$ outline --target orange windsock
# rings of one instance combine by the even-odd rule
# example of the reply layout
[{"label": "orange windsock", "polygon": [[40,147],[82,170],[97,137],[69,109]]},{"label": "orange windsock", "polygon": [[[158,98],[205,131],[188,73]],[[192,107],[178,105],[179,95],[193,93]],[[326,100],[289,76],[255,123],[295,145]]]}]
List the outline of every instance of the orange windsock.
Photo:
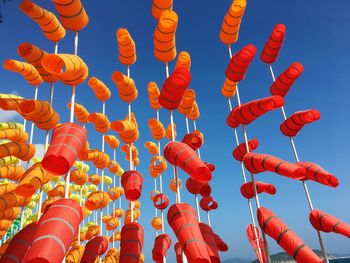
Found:
[{"label": "orange windsock", "polygon": [[173,192],[176,193],[177,191],[177,185],[178,185],[179,190],[183,189],[182,188],[182,181],[179,177],[177,180],[177,184],[176,184],[176,179],[172,179],[169,185],[169,189]]},{"label": "orange windsock", "polygon": [[222,96],[227,97],[225,98],[230,98],[234,96],[236,92],[236,87],[237,83],[233,81],[229,80],[231,79],[226,78],[224,83],[221,89],[221,92]]},{"label": "orange windsock", "polygon": [[120,63],[121,63],[128,66],[134,64],[136,61],[136,48],[135,43],[127,29],[123,28],[119,28],[116,33],[117,43],[118,41],[119,59]]},{"label": "orange windsock", "polygon": [[[274,185],[272,184],[265,183],[258,181],[254,181],[257,192],[256,194],[265,193],[267,193],[273,195],[276,193],[276,189]],[[254,197],[254,186],[252,182],[248,182],[243,184],[242,184],[240,189],[242,196],[248,199],[250,199]]]},{"label": "orange windsock", "polygon": [[34,122],[36,126],[40,129],[45,130],[49,130],[55,127],[58,123],[60,119],[58,114],[53,108],[47,101],[33,100],[23,100],[19,105],[19,113],[27,120]]},{"label": "orange windsock", "polygon": [[16,189],[17,185],[13,183],[9,182],[10,183],[4,183],[0,184],[0,196],[5,195],[7,193],[11,192]]},{"label": "orange windsock", "polygon": [[92,184],[96,185],[100,184],[102,180],[101,176],[100,176],[97,174],[92,174],[88,179],[88,181]]},{"label": "orange windsock", "polygon": [[[82,83],[87,79],[88,75],[88,68],[84,61],[78,56],[70,54],[47,54],[42,60],[42,64],[45,69],[49,72],[53,74],[58,75],[59,78],[64,84],[72,86],[78,85]],[[76,2],[81,1],[75,0]]]},{"label": "orange windsock", "polygon": [[[174,122],[172,127],[172,125],[170,122],[169,125],[167,127],[165,131],[165,135],[167,139],[171,141],[176,139],[177,135],[176,130],[176,125]],[[172,129],[173,127],[174,132],[174,137],[173,139]]]},{"label": "orange windsock", "polygon": [[19,207],[27,205],[30,202],[31,198],[28,198],[17,195],[13,192],[10,192],[0,196],[0,212],[3,212],[8,209],[14,207]]},{"label": "orange windsock", "polygon": [[189,119],[194,121],[198,119],[200,115],[200,113],[198,105],[196,101],[194,101],[192,109],[190,113],[186,115],[187,119],[188,117]]},{"label": "orange windsock", "polygon": [[108,132],[108,131],[110,128],[110,122],[108,119],[107,115],[102,113],[90,113],[88,118],[88,122],[93,123],[96,131],[103,133]]},{"label": "orange windsock", "polygon": [[151,141],[146,141],[148,142],[145,142],[144,146],[146,147],[151,155],[155,155],[159,153],[159,150],[157,144]]},{"label": "orange windsock", "polygon": [[148,92],[150,107],[153,109],[158,110],[162,107],[159,102],[159,98],[160,92],[158,87],[156,83],[154,82],[149,82],[148,85]]},{"label": "orange windsock", "polygon": [[133,79],[126,76],[120,72],[119,71],[115,71],[112,75],[112,79],[115,84],[117,87],[120,99],[124,101],[125,102],[130,103],[135,100],[138,96],[138,92],[135,84]]},{"label": "orange windsock", "polygon": [[158,140],[158,141],[163,139],[165,136],[165,130],[163,124],[161,122],[154,118],[153,118],[148,121],[148,125],[150,128],[153,139]]},{"label": "orange windsock", "polygon": [[29,0],[24,0],[20,5],[20,10],[35,21],[40,27],[47,39],[51,41],[55,42],[59,41],[65,37],[66,33],[65,29],[64,29],[55,15],[51,12],[33,3]]},{"label": "orange windsock", "polygon": [[108,189],[108,194],[111,200],[116,200],[121,197],[124,193],[124,189],[120,187],[113,187]]},{"label": "orange windsock", "polygon": [[178,111],[182,114],[186,116],[186,115],[190,114],[193,108],[195,102],[196,96],[195,91],[191,89],[186,89],[183,96],[180,104],[178,108]]},{"label": "orange windsock", "polygon": [[105,101],[109,99],[111,97],[111,93],[108,87],[100,80],[95,77],[91,77],[88,82],[89,87],[92,89],[97,99],[101,101]]},{"label": "orange windsock", "polygon": [[79,263],[81,259],[84,252],[84,246],[77,244],[75,245],[73,245],[67,254],[65,260],[66,263]]},{"label": "orange windsock", "polygon": [[0,108],[3,110],[11,110],[18,111],[19,105],[25,99],[19,98],[0,98]]},{"label": "orange windsock", "polygon": [[13,181],[17,181],[21,179],[23,177],[24,173],[24,169],[22,166],[18,166],[11,165],[7,166],[4,166],[0,167],[0,176],[3,180],[5,178]]},{"label": "orange windsock", "polygon": [[261,228],[263,232],[264,232],[272,238],[291,256],[298,262],[310,262],[321,263],[324,261],[318,257],[296,234],[281,220],[271,211],[266,208],[262,207],[257,210],[258,221]]},{"label": "orange windsock", "polygon": [[125,120],[116,121],[111,123],[111,129],[115,131],[119,134],[121,140],[125,143],[130,144],[135,142],[139,137],[139,132],[138,127],[134,113],[131,113],[131,116],[127,115],[125,119]]},{"label": "orange windsock", "polygon": [[12,220],[16,219],[20,212],[20,207],[14,207],[7,209],[2,212],[0,212],[0,219],[5,220]]},{"label": "orange windsock", "polygon": [[340,219],[336,218],[331,215],[327,214],[323,211],[314,209],[310,212],[309,217],[311,223],[314,228],[319,231],[328,232],[326,233],[332,232],[340,234],[346,237],[350,238],[350,225],[341,221]]},{"label": "orange windsock", "polygon": [[154,54],[157,59],[162,62],[169,62],[175,59],[177,54],[176,48],[175,35],[177,27],[178,21],[178,17],[175,11],[170,10],[166,10],[161,13],[153,38],[154,40]]},{"label": "orange windsock", "polygon": [[119,224],[120,224],[120,220],[117,218],[112,218],[106,222],[106,230],[111,231],[117,228],[118,228]]},{"label": "orange windsock", "polygon": [[[87,153],[84,152],[82,157],[85,157],[82,159],[92,161],[96,168],[102,169],[107,168],[110,162],[110,158],[109,155],[99,150],[88,150]],[[88,156],[83,156],[86,154]]]},{"label": "orange windsock", "polygon": [[101,209],[107,206],[110,201],[110,197],[109,196],[106,192],[101,191],[97,191],[92,193],[87,197],[87,199],[85,203],[86,208],[90,210],[90,211],[94,210]]},{"label": "orange windsock", "polygon": [[152,3],[152,16],[157,20],[159,19],[163,11],[168,10],[172,10],[173,4],[173,0],[153,0]]},{"label": "orange windsock", "polygon": [[89,240],[95,236],[97,236],[100,232],[100,227],[97,225],[91,225],[93,226],[89,226],[87,231],[86,234],[85,239],[88,240]]},{"label": "orange windsock", "polygon": [[308,180],[311,180],[327,186],[333,187],[337,187],[339,183],[337,178],[333,175],[325,170],[321,167],[313,163],[309,162],[298,162],[297,165],[305,168],[306,169],[307,177]]},{"label": "orange windsock", "polygon": [[[84,123],[88,122],[89,113],[83,105],[76,103],[74,103],[74,110],[75,116],[80,123]],[[71,103],[69,101],[68,105],[68,109],[72,108],[71,107]]]},{"label": "orange windsock", "polygon": [[11,59],[7,59],[3,64],[3,67],[7,70],[8,70],[21,74],[29,84],[35,86],[40,85],[43,81],[39,73],[35,68],[34,66],[28,63],[15,60]]},{"label": "orange windsock", "polygon": [[[59,185],[57,186],[48,192],[47,195],[50,197],[59,197],[63,198],[65,195],[65,186],[63,185]],[[69,193],[70,194],[72,190],[70,186]]]},{"label": "orange windsock", "polygon": [[167,163],[165,159],[161,156],[154,156],[151,160],[149,169],[150,173],[151,176],[155,178],[164,173],[167,168]]},{"label": "orange windsock", "polygon": [[89,22],[89,18],[80,0],[54,0],[53,2],[58,13],[63,26],[67,29],[73,31],[79,31],[83,29],[88,23]]},{"label": "orange windsock", "polygon": [[175,65],[175,69],[181,67],[185,68],[190,71],[191,65],[191,58],[189,53],[185,51],[181,51],[178,56],[178,58]]},{"label": "orange windsock", "polygon": [[247,153],[244,157],[243,161],[246,168],[252,173],[256,174],[262,172],[268,171],[297,180],[304,180],[307,176],[305,168],[299,166],[293,163],[288,162],[271,155],[254,153]]},{"label": "orange windsock", "polygon": [[115,149],[119,147],[120,143],[116,136],[112,135],[104,135],[104,139],[107,144],[108,144],[110,148]]},{"label": "orange windsock", "polygon": [[[242,162],[244,157],[247,153],[246,143],[244,142],[240,144],[234,149],[233,153],[233,156],[236,160]],[[248,143],[249,152],[251,152],[258,148],[259,143],[258,140],[254,138],[249,140]]]},{"label": "orange windsock", "polygon": [[21,196],[28,197],[34,195],[37,190],[41,188],[43,184],[49,182],[54,175],[49,173],[45,170],[43,168],[41,162],[37,162],[31,167],[27,170],[23,176],[23,179],[19,182],[17,187],[15,191],[16,194]]},{"label": "orange windsock", "polygon": [[[131,161],[130,160],[130,146],[128,145],[124,145],[121,147],[121,151],[125,153],[126,155],[125,160]],[[137,147],[133,145],[131,148],[131,157],[133,161],[137,158],[138,158],[139,153]]]},{"label": "orange windsock", "polygon": [[80,169],[76,169],[70,172],[70,180],[72,181],[77,185],[83,185],[87,183],[88,177],[87,173],[84,172]]},{"label": "orange windsock", "polygon": [[109,171],[114,174],[115,174],[122,171],[120,165],[119,166],[118,162],[114,161],[110,161],[110,162],[108,166]]},{"label": "orange windsock", "polygon": [[12,222],[11,220],[0,220],[0,231],[6,230],[5,231],[11,226]]},{"label": "orange windsock", "polygon": [[309,109],[311,110],[299,111],[294,113],[289,117],[280,125],[280,129],[281,131],[285,136],[292,137],[296,136],[299,132],[304,126],[306,124],[314,122],[320,119],[320,113],[319,111],[314,109]]},{"label": "orange windsock", "polygon": [[28,135],[25,131],[17,129],[5,129],[0,131],[0,140],[6,139],[11,141],[14,142],[26,142],[28,139]]},{"label": "orange windsock", "polygon": [[58,76],[50,73],[42,67],[42,60],[47,53],[45,51],[34,45],[29,43],[24,43],[20,45],[19,46],[17,50],[18,54],[27,62],[34,66],[39,73],[42,78],[45,82],[53,83],[59,80]]},{"label": "orange windsock", "polygon": [[222,43],[227,45],[234,44],[238,39],[239,32],[241,21],[243,17],[245,11],[246,5],[246,0],[234,0],[231,5],[227,13],[224,18],[221,28],[219,37]]},{"label": "orange windsock", "polygon": [[14,156],[18,158],[23,161],[29,161],[34,155],[36,151],[35,147],[33,144],[19,143],[13,142],[9,142],[0,145],[0,158],[8,156]]},{"label": "orange windsock", "polygon": [[118,208],[114,210],[111,215],[114,217],[122,218],[124,215],[124,210],[120,208]]},{"label": "orange windsock", "polygon": [[121,235],[120,231],[117,231],[116,233],[115,231],[109,239],[109,242],[112,243],[114,241],[119,241],[121,239]]}]

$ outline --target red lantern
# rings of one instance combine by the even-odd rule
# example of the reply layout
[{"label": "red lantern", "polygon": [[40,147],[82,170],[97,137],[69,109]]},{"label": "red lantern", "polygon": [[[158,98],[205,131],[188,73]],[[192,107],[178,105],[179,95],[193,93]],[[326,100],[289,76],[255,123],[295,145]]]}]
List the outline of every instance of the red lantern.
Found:
[{"label": "red lantern", "polygon": [[141,225],[135,222],[130,222],[132,223],[125,224],[122,229],[121,231],[120,250],[120,255],[119,262],[122,263],[138,263],[141,253],[143,247],[144,237],[144,231]]},{"label": "red lantern", "polygon": [[139,199],[141,195],[142,189],[143,179],[142,175],[139,172],[132,170],[128,171],[125,171],[122,176],[121,181],[121,183],[124,189],[126,199],[130,201],[135,201]]},{"label": "red lantern", "polygon": [[98,256],[102,255],[107,251],[108,247],[108,241],[106,237],[102,236],[97,236],[92,239],[88,241],[88,242],[85,246],[84,254],[83,255],[80,262],[82,263],[86,263],[95,262],[95,261],[98,257]]}]

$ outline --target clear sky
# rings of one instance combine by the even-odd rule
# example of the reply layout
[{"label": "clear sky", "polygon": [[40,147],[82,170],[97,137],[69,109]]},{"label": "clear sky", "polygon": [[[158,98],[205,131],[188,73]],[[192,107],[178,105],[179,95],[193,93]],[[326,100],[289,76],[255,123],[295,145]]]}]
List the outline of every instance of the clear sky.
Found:
[{"label": "clear sky", "polygon": [[[336,175],[340,182],[339,188],[334,189],[310,182],[309,187],[314,206],[350,223],[349,167],[350,156],[348,150],[350,146],[348,109],[350,93],[348,88],[350,45],[350,2],[346,0],[272,1],[249,1],[242,24],[238,43],[232,46],[234,53],[249,43],[255,44],[260,53],[274,25],[283,22],[287,28],[286,40],[279,58],[274,66],[275,74],[279,74],[293,62],[298,61],[304,65],[305,71],[286,97],[285,107],[288,115],[295,111],[313,108],[321,110],[321,120],[304,128],[295,141],[301,160],[315,162]],[[235,146],[232,129],[227,126],[225,121],[228,113],[227,101],[219,93],[225,77],[224,72],[229,60],[227,47],[220,42],[218,36],[223,17],[231,4],[230,0],[218,1],[175,1],[174,10],[179,14],[179,23],[176,38],[178,51],[187,50],[192,56],[192,80],[191,87],[195,89],[201,112],[198,127],[205,135],[205,143],[202,149],[202,158],[217,165],[212,184],[213,194],[219,203],[219,209],[211,214],[213,228],[229,244],[230,250],[221,257],[255,257],[245,235],[245,228],[250,222],[246,200],[241,197],[239,190],[242,180],[239,165],[232,157],[231,153]],[[153,57],[153,34],[156,22],[151,15],[151,1],[140,0],[136,1],[83,1],[91,22],[79,35],[79,55],[88,63],[90,76],[96,76],[108,85],[114,95],[107,103],[107,112],[110,120],[123,119],[127,112],[127,106],[118,99],[117,91],[111,80],[111,75],[114,70],[127,71],[118,61],[115,33],[118,28],[127,27],[136,43],[138,60],[130,69],[139,91],[139,97],[133,106],[140,128],[141,135],[137,145],[140,150],[141,164],[139,168],[145,179],[140,220],[146,231],[144,252],[149,263],[154,234],[149,223],[155,211],[148,196],[153,187],[153,179],[147,174],[150,156],[143,147],[143,143],[151,138],[146,120],[156,115],[148,106],[147,85],[148,81],[156,81],[160,88],[165,78],[164,66]],[[269,173],[256,175],[256,179],[275,184],[277,191],[275,196],[260,195],[261,204],[271,209],[293,229],[311,248],[319,248],[316,234],[308,220],[308,208],[301,183]],[[0,24],[1,47],[0,61],[10,58],[20,59],[16,51],[19,44],[26,42],[35,44],[49,52],[53,52],[53,44],[46,40],[36,24],[18,10],[19,1],[12,1],[2,5],[4,23]],[[281,111],[277,110],[262,117],[247,127],[249,139],[255,137],[261,142],[257,152],[272,154],[287,160],[294,161],[288,138],[279,133],[279,125],[282,119]],[[271,79],[267,66],[256,56],[240,86],[242,102],[268,96]],[[1,93],[14,92],[31,99],[34,91],[19,75],[0,69],[1,88]],[[54,108],[60,113],[62,121],[68,121],[68,111],[66,107],[70,94],[70,88],[58,83],[55,90]],[[85,83],[77,88],[77,102],[82,103],[91,112],[102,110],[102,105],[94,98],[92,90]],[[328,252],[345,253],[350,252],[350,242],[347,238],[333,234],[323,234]],[[73,32],[68,32],[66,38],[60,42],[59,53],[71,53],[73,49]],[[185,134],[184,118],[176,112],[175,121],[178,126],[179,140]],[[93,147],[100,147],[100,136],[89,126],[89,140]],[[166,192],[174,202],[174,196],[167,188],[172,177],[172,169],[163,176]],[[49,85],[40,86],[39,99],[48,99]],[[44,143],[44,133],[36,129],[34,143]],[[272,253],[281,251],[274,240],[268,239]],[[193,197],[182,191],[182,200],[193,205]],[[38,0],[37,3],[54,11],[51,1]],[[169,121],[168,114],[162,109],[161,120],[167,125]],[[125,170],[127,165],[119,151],[118,157]],[[12,118],[2,112],[1,119]],[[180,176],[185,181],[186,175],[181,171]],[[170,228],[166,225],[166,232],[171,233]],[[170,63],[171,70],[175,63]],[[240,141],[242,135],[239,129]]]}]

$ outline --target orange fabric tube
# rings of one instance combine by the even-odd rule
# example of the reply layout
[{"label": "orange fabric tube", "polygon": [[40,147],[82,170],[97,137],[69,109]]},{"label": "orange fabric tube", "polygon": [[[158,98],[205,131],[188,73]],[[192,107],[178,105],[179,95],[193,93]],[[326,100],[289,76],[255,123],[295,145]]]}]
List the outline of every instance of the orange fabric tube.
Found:
[{"label": "orange fabric tube", "polygon": [[79,31],[83,29],[88,23],[89,22],[89,18],[80,0],[53,0],[56,9],[58,13],[63,26],[67,29],[73,31]]},{"label": "orange fabric tube", "polygon": [[112,135],[104,135],[104,139],[107,144],[108,144],[110,148],[115,149],[119,147],[120,143],[116,136]]},{"label": "orange fabric tube", "polygon": [[149,82],[148,85],[148,92],[150,107],[153,109],[158,110],[163,107],[159,104],[159,98],[160,92],[158,87],[156,83],[154,82]]},{"label": "orange fabric tube", "polygon": [[158,140],[162,140],[165,136],[165,131],[164,127],[162,123],[156,119],[153,118],[148,121],[148,125],[150,128],[153,139]]},{"label": "orange fabric tube", "polygon": [[94,123],[95,130],[101,133],[103,133],[108,132],[108,131],[110,128],[110,122],[108,119],[107,115],[102,113],[90,113],[88,118],[88,122],[93,123]]},{"label": "orange fabric tube", "polygon": [[[125,160],[130,160],[130,146],[128,145],[124,145],[121,147],[121,151],[125,153],[126,155]],[[133,161],[137,158],[138,158],[139,153],[137,147],[133,145],[131,148],[131,156]]]},{"label": "orange fabric tube", "polygon": [[191,58],[189,53],[185,51],[181,51],[178,56],[178,58],[175,65],[175,69],[180,67],[184,67],[185,68],[189,71],[190,71],[191,63]]},{"label": "orange fabric tube", "polygon": [[160,16],[161,16],[162,12],[167,10],[171,11],[173,7],[173,0],[153,0],[152,3],[152,16],[157,20],[159,20]]},{"label": "orange fabric tube", "polygon": [[121,172],[121,168],[119,164],[117,163],[119,162],[114,161],[110,161],[109,165],[108,166],[109,171],[114,174],[120,172]]},{"label": "orange fabric tube", "polygon": [[195,101],[196,97],[195,91],[191,89],[186,89],[183,96],[180,104],[178,108],[178,111],[182,114],[186,116],[186,115],[191,114]]},{"label": "orange fabric tube", "polygon": [[27,62],[34,66],[39,73],[42,78],[45,82],[53,83],[59,80],[58,76],[50,73],[42,67],[42,60],[47,53],[47,52],[32,44],[28,43],[24,43],[20,45],[19,46],[17,50],[18,54]]},{"label": "orange fabric tube", "polygon": [[88,174],[79,169],[76,169],[70,172],[70,180],[74,182],[77,185],[83,185],[87,182],[88,178]]},{"label": "orange fabric tube", "polygon": [[72,246],[68,253],[67,254],[65,260],[66,263],[79,263],[81,259],[84,252],[84,246],[80,245],[77,244],[77,245]]},{"label": "orange fabric tube", "polygon": [[89,240],[95,236],[97,236],[100,232],[100,227],[97,225],[91,225],[93,226],[89,226],[85,236],[86,241],[87,240]]},{"label": "orange fabric tube", "polygon": [[226,78],[224,83],[221,89],[221,92],[222,96],[227,97],[225,98],[230,98],[234,96],[236,92],[236,84],[235,82],[230,80],[227,78]]},{"label": "orange fabric tube", "polygon": [[138,91],[135,85],[134,80],[126,76],[120,72],[119,71],[115,71],[112,75],[112,79],[115,84],[116,84],[118,91],[120,99],[124,101],[125,102],[130,103],[135,100],[138,96]]},{"label": "orange fabric tube", "polygon": [[164,173],[167,168],[167,163],[163,157],[161,156],[154,156],[151,160],[149,170],[151,176],[155,178],[159,176],[160,174]]},{"label": "orange fabric tube", "polygon": [[94,210],[101,209],[107,206],[110,201],[110,197],[109,196],[106,192],[101,191],[97,191],[92,193],[88,196],[88,197],[85,203],[86,208],[90,210],[90,211]]},{"label": "orange fabric tube", "polygon": [[[109,166],[110,160],[109,155],[101,151],[97,150],[88,150],[87,155],[87,156],[82,156],[84,160],[87,160],[92,161],[96,168],[104,169],[105,168]],[[86,153],[82,154],[84,155]]]},{"label": "orange fabric tube", "polygon": [[[167,127],[165,131],[165,136],[168,140],[172,141],[173,139],[171,122]],[[176,129],[176,125],[174,122],[173,126],[174,132],[174,138],[175,136],[174,140],[175,140],[177,136]]]},{"label": "orange fabric tube", "polygon": [[190,113],[186,115],[187,119],[188,117],[189,119],[194,121],[198,119],[200,115],[200,113],[198,105],[196,101],[194,101],[192,109]]},{"label": "orange fabric tube", "polygon": [[27,120],[33,121],[38,128],[41,129],[45,130],[49,130],[55,127],[58,123],[60,119],[58,114],[53,108],[47,101],[33,100],[23,100],[19,105],[19,113]]},{"label": "orange fabric tube", "polygon": [[13,207],[8,209],[1,212],[0,213],[0,219],[5,220],[13,220],[17,218],[17,217],[20,213],[20,207]]},{"label": "orange fabric tube", "polygon": [[234,0],[224,18],[221,28],[220,32],[219,37],[222,43],[227,45],[236,43],[238,39],[238,38],[241,21],[243,17],[245,11],[246,5],[246,0]]},{"label": "orange fabric tube", "polygon": [[[116,200],[121,197],[124,193],[124,189],[120,187],[111,187],[113,188],[109,188],[108,193],[109,196],[112,201]],[[113,214],[113,216],[117,216],[115,215]]]},{"label": "orange fabric tube", "polygon": [[92,174],[88,179],[88,181],[92,184],[96,185],[100,184],[102,180],[101,176],[100,176],[97,174]]},{"label": "orange fabric tube", "polygon": [[2,179],[7,178],[5,179],[9,179],[13,181],[17,181],[21,179],[23,177],[24,173],[24,169],[22,166],[18,166],[11,165],[7,166],[4,166],[0,167],[0,175]]},{"label": "orange fabric tube", "polygon": [[35,68],[34,66],[28,63],[15,60],[11,59],[7,59],[3,64],[3,67],[7,70],[8,70],[21,74],[29,84],[35,86],[40,85],[43,81],[39,73]]},{"label": "orange fabric tube", "polygon": [[[65,195],[65,186],[63,185],[59,185],[57,186],[48,192],[47,195],[50,197],[59,197],[63,198]],[[71,193],[72,189],[70,187],[69,191],[69,195]]]},{"label": "orange fabric tube", "polygon": [[[80,123],[84,123],[88,122],[89,113],[83,105],[76,103],[74,103],[74,110],[75,116]],[[72,108],[71,107],[71,103],[69,101],[68,105],[68,109]]]},{"label": "orange fabric tube", "polygon": [[[42,64],[45,70],[53,74],[57,75],[62,82],[67,85],[73,86],[78,85],[82,83],[87,79],[88,75],[88,68],[84,61],[78,56],[70,54],[47,54],[42,60]],[[74,0],[77,1],[79,0]]]},{"label": "orange fabric tube", "polygon": [[153,142],[149,141],[148,141],[146,142],[145,142],[144,146],[146,147],[151,155],[155,155],[159,153],[159,150],[157,144]]},{"label": "orange fabric tube", "polygon": [[121,63],[128,66],[134,64],[136,61],[136,48],[135,43],[127,29],[123,28],[119,28],[116,33],[117,43],[118,41],[119,59],[120,63]]},{"label": "orange fabric tube", "polygon": [[91,77],[88,82],[89,87],[92,89],[97,99],[101,101],[105,101],[109,99],[111,97],[111,93],[107,86],[100,80],[95,77]]},{"label": "orange fabric tube", "polygon": [[54,42],[59,41],[65,37],[66,33],[65,29],[64,29],[55,15],[51,12],[33,3],[29,0],[24,0],[20,5],[20,10],[35,21],[39,25],[45,36],[49,40]]},{"label": "orange fabric tube", "polygon": [[9,143],[1,144],[0,147],[0,158],[8,156],[14,156],[18,158],[23,161],[29,161],[34,155],[36,151],[35,147],[33,144],[29,144],[12,142],[7,142]]},{"label": "orange fabric tube", "polygon": [[16,187],[16,184],[9,182],[10,183],[6,183],[0,184],[0,196],[5,195],[7,193],[11,192],[16,189],[17,185]]},{"label": "orange fabric tube", "polygon": [[0,98],[0,108],[3,110],[13,110],[18,111],[19,105],[25,99],[9,98]]},{"label": "orange fabric tube", "polygon": [[14,207],[19,207],[27,205],[30,202],[31,198],[27,198],[20,196],[16,195],[14,192],[10,192],[0,196],[0,212],[3,212],[8,209]]},{"label": "orange fabric tube", "polygon": [[136,119],[133,113],[131,113],[131,120],[129,120],[129,115],[126,116],[125,120],[117,121],[111,123],[111,129],[117,132],[124,143],[130,144],[136,142],[139,137],[139,133],[138,126],[136,120]]},{"label": "orange fabric tube", "polygon": [[0,140],[5,139],[9,140],[13,142],[21,142],[23,143],[27,141],[28,139],[28,134],[24,131],[17,129],[5,129],[0,131]]},{"label": "orange fabric tube", "polygon": [[169,62],[175,59],[177,54],[176,48],[175,35],[178,23],[178,17],[175,11],[170,10],[166,10],[161,13],[153,38],[154,40],[154,54],[157,60],[164,62]]}]

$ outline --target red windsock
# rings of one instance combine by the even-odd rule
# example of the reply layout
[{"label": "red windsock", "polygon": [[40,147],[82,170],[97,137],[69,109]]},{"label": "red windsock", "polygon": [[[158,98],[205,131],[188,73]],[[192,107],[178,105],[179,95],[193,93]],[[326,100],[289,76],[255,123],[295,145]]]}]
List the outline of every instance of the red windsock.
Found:
[{"label": "red windsock", "polygon": [[70,169],[74,163],[78,155],[85,145],[87,140],[87,130],[77,124],[73,123],[64,123],[55,127],[53,130],[51,141],[48,149],[42,161],[42,165],[44,169],[54,174],[63,175],[67,173]]},{"label": "red windsock", "polygon": [[95,262],[96,259],[107,251],[108,247],[108,241],[106,237],[102,236],[97,236],[89,240],[85,246],[84,253],[82,257],[80,262],[83,263],[88,263]]},{"label": "red windsock", "polygon": [[220,259],[217,246],[215,240],[215,236],[213,231],[211,227],[204,223],[199,223],[199,227],[202,234],[203,239],[207,246],[207,250],[211,260],[211,263],[219,263],[220,261]]},{"label": "red windsock", "polygon": [[126,199],[130,201],[135,201],[139,199],[141,195],[142,189],[143,179],[142,175],[139,172],[132,170],[128,171],[125,171],[122,176],[121,181],[121,183],[124,189]]},{"label": "red windsock", "polygon": [[182,256],[183,251],[180,243],[178,241],[174,246],[174,248],[176,256],[176,262],[179,263],[183,263]]},{"label": "red windsock", "polygon": [[215,233],[214,234],[215,238],[215,242],[219,251],[225,252],[228,251],[228,247],[226,243],[220,238],[220,236]]},{"label": "red windsock", "polygon": [[[271,195],[273,195],[276,193],[276,189],[274,185],[272,184],[264,183],[259,181],[255,181],[255,183],[257,194],[264,193],[262,192],[267,193]],[[254,187],[252,182],[248,182],[243,184],[242,184],[240,189],[242,196],[248,199],[250,199],[254,197]]]},{"label": "red windsock", "polygon": [[293,163],[288,162],[271,155],[265,154],[253,153],[249,153],[244,156],[243,162],[245,166],[250,172],[255,174],[263,172],[268,171],[297,180],[306,180],[306,171],[304,168],[297,165]]},{"label": "red windsock", "polygon": [[130,222],[132,223],[125,224],[122,229],[121,231],[120,250],[120,263],[138,263],[142,251],[144,240],[144,231],[141,225],[135,222]]},{"label": "red windsock", "polygon": [[232,128],[236,128],[240,125],[247,125],[249,124],[259,117],[268,112],[279,108],[284,105],[284,101],[283,97],[279,96],[272,96],[270,97],[264,98],[256,100],[243,104],[240,106],[236,106],[229,114],[226,120],[227,125]]},{"label": "red windsock", "polygon": [[247,237],[256,254],[258,259],[260,263],[265,263],[266,261],[265,246],[263,241],[261,238],[259,229],[251,224],[250,223],[247,227],[246,231]]},{"label": "red windsock", "polygon": [[301,63],[297,62],[295,62],[280,75],[278,77],[275,81],[270,88],[270,93],[273,95],[278,95],[284,97],[288,92],[291,87],[298,77],[302,74],[304,69]]},{"label": "red windsock", "polygon": [[310,212],[309,217],[311,223],[314,228],[319,231],[328,232],[326,233],[332,232],[340,234],[346,237],[350,238],[350,225],[346,223],[343,222],[337,218],[334,217],[320,210],[315,210],[315,209]]},{"label": "red windsock", "polygon": [[320,119],[320,113],[319,111],[314,109],[309,109],[311,110],[299,111],[294,113],[289,117],[280,125],[280,129],[281,131],[285,136],[292,137],[296,136],[303,127],[306,124],[314,122]]},{"label": "red windsock", "polygon": [[318,263],[322,263],[324,261],[316,255],[293,231],[289,229],[287,225],[282,221],[271,211],[266,208],[262,207],[257,210],[258,221],[262,231],[275,240],[279,245],[283,249],[298,262]]},{"label": "red windsock", "polygon": [[268,40],[265,45],[263,50],[260,56],[260,58],[263,62],[267,64],[271,64],[275,62],[276,61],[283,44],[285,36],[286,30],[286,29],[285,25],[281,24],[277,24],[274,28]]},{"label": "red windsock", "polygon": [[227,78],[232,81],[237,82],[243,80],[245,76],[246,72],[256,53],[256,48],[253,44],[249,44],[239,51],[232,57],[228,66],[226,69],[225,73]]},{"label": "red windsock", "polygon": [[188,133],[190,134],[186,134],[182,140],[182,142],[186,144],[192,148],[193,150],[197,150],[198,149],[202,146],[203,142],[203,137],[196,133]]},{"label": "red windsock", "polygon": [[191,81],[191,75],[189,71],[185,68],[176,68],[165,81],[160,92],[159,98],[159,102],[165,109],[172,110],[177,109],[180,104],[185,91],[188,87]]},{"label": "red windsock", "polygon": [[167,252],[171,245],[171,239],[169,235],[165,234],[160,234],[162,235],[158,235],[155,239],[154,245],[152,251],[152,259],[156,262],[163,262],[164,257],[165,257]]},{"label": "red windsock", "polygon": [[204,196],[209,195],[210,195],[211,191],[211,188],[209,184],[194,179],[190,177],[190,178],[187,179],[186,183],[186,187],[189,192],[193,194],[200,194]]},{"label": "red windsock", "polygon": [[163,210],[167,208],[169,204],[169,200],[167,196],[168,195],[162,194],[164,193],[160,193],[156,195],[153,200],[153,203],[156,208],[160,210]]},{"label": "red windsock", "polygon": [[184,143],[174,141],[167,144],[164,149],[164,156],[168,162],[179,167],[187,173],[192,177],[198,181],[207,182],[211,180],[212,176],[211,172],[207,165],[198,157],[197,153],[186,144]]},{"label": "red windsock", "polygon": [[333,187],[337,187],[339,184],[338,179],[333,175],[314,163],[308,162],[298,162],[297,165],[302,167],[306,169],[307,177],[308,180],[311,180],[327,186]]},{"label": "red windsock", "polygon": [[209,196],[203,196],[200,201],[200,205],[201,209],[207,212],[211,210],[214,210],[218,208],[218,204],[214,199],[213,197]]},{"label": "red windsock", "polygon": [[211,172],[215,170],[216,169],[214,164],[208,162],[204,162],[207,166]]},{"label": "red windsock", "polygon": [[28,263],[40,262],[61,263],[68,250],[70,245],[78,233],[80,223],[83,218],[81,206],[78,203],[70,199],[60,199],[51,204],[40,219],[38,223],[38,229],[33,237],[33,241],[31,246],[24,258],[23,262]]},{"label": "red windsock", "polygon": [[167,218],[168,222],[176,236],[189,262],[198,262],[209,263],[211,262],[210,257],[207,250],[207,247],[203,239],[198,223],[195,210],[188,204],[184,203],[178,203],[171,206],[168,211]]},{"label": "red windsock", "polygon": [[2,256],[0,260],[0,263],[13,262],[23,262],[22,260],[32,244],[33,238],[37,229],[37,224],[36,222],[28,225],[17,233],[11,240],[6,250]]},{"label": "red windsock", "polygon": [[[233,153],[233,157],[238,161],[242,162],[245,155],[247,153],[246,146],[245,142],[244,142],[240,144],[234,149]],[[254,138],[248,141],[249,152],[251,152],[255,150],[258,146],[259,144],[258,140]]]}]

